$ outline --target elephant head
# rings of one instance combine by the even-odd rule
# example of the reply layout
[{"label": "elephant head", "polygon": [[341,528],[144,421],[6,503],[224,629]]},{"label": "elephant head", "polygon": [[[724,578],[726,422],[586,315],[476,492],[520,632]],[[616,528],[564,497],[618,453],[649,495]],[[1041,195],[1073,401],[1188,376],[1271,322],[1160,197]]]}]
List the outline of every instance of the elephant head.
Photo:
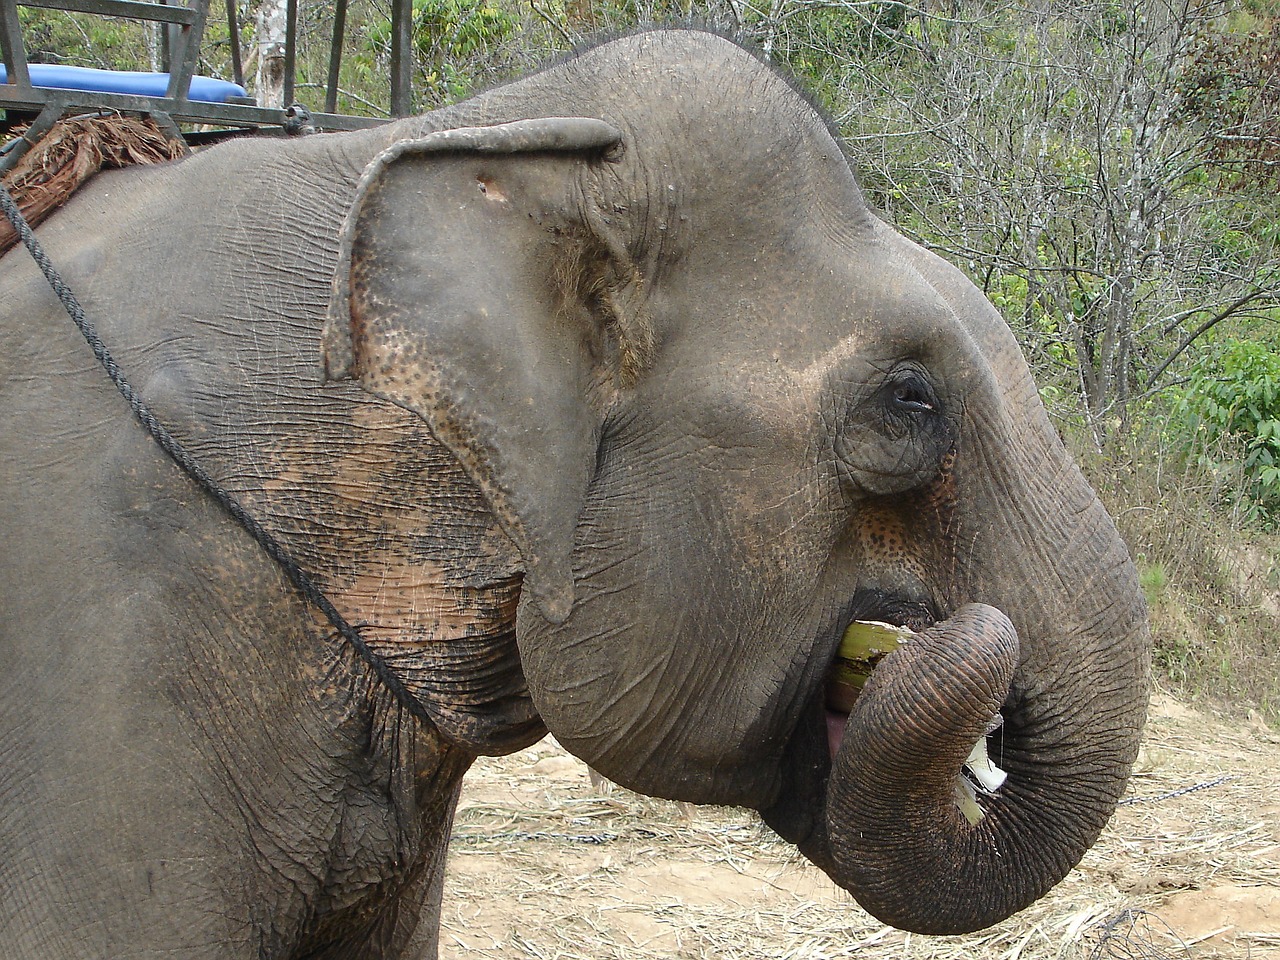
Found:
[{"label": "elephant head", "polygon": [[[420,414],[473,478],[525,561],[517,639],[531,695],[548,728],[572,751],[621,784],[662,797],[751,806],[882,920],[925,933],[965,932],[998,921],[1043,894],[1079,860],[1110,816],[1136,752],[1147,693],[1144,604],[1124,544],[1047,420],[1016,343],[990,303],[957,271],[873,217],[828,127],[789,85],[732,43],[697,32],[654,32],[608,43],[527,82],[496,90],[458,115],[463,122],[393,148],[368,167],[347,223],[325,346],[327,369]],[[921,631],[878,668],[848,717],[827,708],[823,691],[843,631],[854,618],[892,621]],[[1009,778],[969,822],[954,801],[955,782],[974,743],[983,738]]]}]

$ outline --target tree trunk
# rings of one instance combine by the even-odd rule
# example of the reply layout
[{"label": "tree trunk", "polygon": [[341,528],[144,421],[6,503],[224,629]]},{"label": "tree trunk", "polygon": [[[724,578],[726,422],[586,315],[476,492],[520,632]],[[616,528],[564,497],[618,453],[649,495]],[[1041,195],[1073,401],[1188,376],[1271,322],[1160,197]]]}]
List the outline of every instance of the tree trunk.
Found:
[{"label": "tree trunk", "polygon": [[264,0],[257,13],[257,29],[259,60],[255,86],[255,99],[258,107],[283,109],[287,26],[287,0]]}]

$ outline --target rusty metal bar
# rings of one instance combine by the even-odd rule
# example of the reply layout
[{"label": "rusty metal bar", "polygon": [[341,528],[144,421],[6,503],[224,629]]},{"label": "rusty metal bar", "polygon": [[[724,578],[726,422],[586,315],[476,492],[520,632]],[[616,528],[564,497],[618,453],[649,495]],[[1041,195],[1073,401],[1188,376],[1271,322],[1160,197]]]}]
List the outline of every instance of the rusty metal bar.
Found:
[{"label": "rusty metal bar", "polygon": [[140,2],[136,0],[17,0],[17,5],[125,18],[189,25],[193,23],[199,14],[196,10],[183,6],[168,6],[163,4]]},{"label": "rusty metal bar", "polygon": [[408,116],[412,111],[412,36],[412,0],[392,0],[390,69],[391,73],[391,96],[390,109],[393,117]]},{"label": "rusty metal bar", "polygon": [[298,0],[287,0],[286,7],[286,35],[285,68],[283,91],[283,105],[286,109],[295,102],[294,97],[296,66],[297,25],[298,17]]},{"label": "rusty metal bar", "polygon": [[25,49],[21,27],[17,12],[17,5],[11,0],[0,0],[0,53],[7,68],[7,87],[15,87],[20,90],[27,91],[31,89]]},{"label": "rusty metal bar", "polygon": [[191,23],[182,25],[174,31],[175,35],[171,41],[171,58],[168,89],[166,95],[177,101],[185,100],[189,93],[191,81],[198,61],[208,7],[209,0],[192,0],[189,10],[196,15]]},{"label": "rusty metal bar", "polygon": [[237,0],[226,0],[229,35],[229,41],[231,49],[234,82],[243,87],[245,86],[241,50],[241,39],[238,19]]},{"label": "rusty metal bar", "polygon": [[335,8],[329,67],[326,88],[325,111],[329,113],[336,113],[339,79],[344,39],[347,7],[347,0],[338,0]]}]

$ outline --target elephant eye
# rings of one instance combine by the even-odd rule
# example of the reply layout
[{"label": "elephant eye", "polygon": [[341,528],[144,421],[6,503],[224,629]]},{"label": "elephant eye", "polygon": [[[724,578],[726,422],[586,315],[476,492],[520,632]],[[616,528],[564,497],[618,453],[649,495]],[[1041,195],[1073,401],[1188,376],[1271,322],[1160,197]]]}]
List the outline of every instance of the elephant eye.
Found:
[{"label": "elephant eye", "polygon": [[893,412],[899,414],[910,414],[933,413],[938,410],[938,403],[935,392],[926,375],[913,364],[895,370],[886,381],[884,391],[888,405]]},{"label": "elephant eye", "polygon": [[867,390],[851,402],[832,443],[838,469],[851,496],[900,494],[927,485],[939,472],[944,454],[954,445],[954,428],[940,399],[931,374],[919,362],[904,359],[867,385]]}]

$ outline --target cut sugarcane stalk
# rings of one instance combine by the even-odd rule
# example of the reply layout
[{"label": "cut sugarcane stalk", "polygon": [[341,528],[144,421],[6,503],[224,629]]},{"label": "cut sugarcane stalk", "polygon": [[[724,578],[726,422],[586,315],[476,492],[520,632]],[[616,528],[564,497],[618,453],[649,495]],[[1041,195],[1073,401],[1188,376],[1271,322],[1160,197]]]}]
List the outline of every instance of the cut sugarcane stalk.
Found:
[{"label": "cut sugarcane stalk", "polygon": [[857,662],[862,661],[877,662],[915,634],[910,629],[878,621],[854,621],[846,629],[843,635],[838,653],[840,659]]},{"label": "cut sugarcane stalk", "polygon": [[954,796],[955,804],[970,825],[975,825],[983,819],[985,813],[977,801],[975,788],[962,776],[957,776],[954,782]]},{"label": "cut sugarcane stalk", "polygon": [[827,706],[835,712],[847,714],[876,666],[884,657],[913,635],[912,630],[877,621],[853,621],[844,632],[827,686]]},{"label": "cut sugarcane stalk", "polygon": [[976,781],[977,787],[962,773],[954,779],[954,799],[957,807],[971,825],[975,825],[986,815],[977,799],[977,793],[980,789],[985,795],[992,796],[1002,787],[1008,775],[989,759],[985,737],[1001,725],[1003,718],[998,712],[973,747],[962,768]]}]

